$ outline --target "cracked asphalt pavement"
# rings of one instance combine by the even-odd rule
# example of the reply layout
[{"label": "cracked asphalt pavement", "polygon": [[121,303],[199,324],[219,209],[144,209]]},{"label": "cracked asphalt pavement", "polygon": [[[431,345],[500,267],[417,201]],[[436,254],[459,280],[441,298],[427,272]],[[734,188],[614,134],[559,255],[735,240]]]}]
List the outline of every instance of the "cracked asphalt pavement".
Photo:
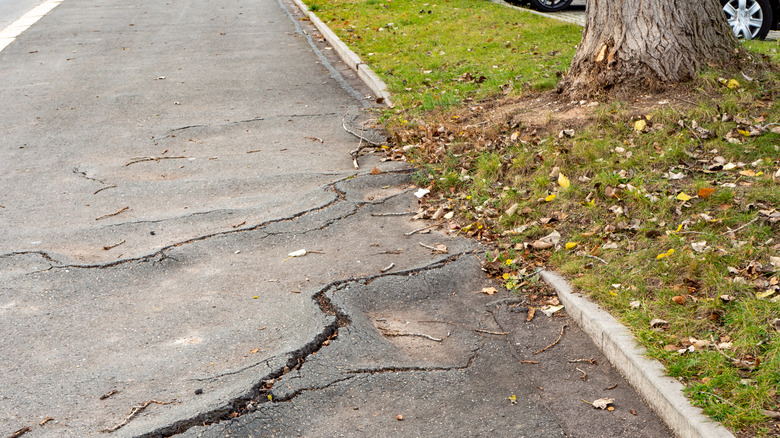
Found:
[{"label": "cracked asphalt pavement", "polygon": [[[538,356],[529,352],[554,341],[567,317],[527,319],[524,306],[491,303],[502,297],[473,293],[490,284],[480,270],[478,243],[438,232],[405,236],[422,225],[405,216],[380,215],[416,211],[410,168],[369,153],[360,158],[362,170],[354,170],[350,153],[359,141],[342,127],[344,120],[360,120],[372,100],[363,86],[314,34],[292,5],[282,0],[186,0],[172,1],[66,0],[0,53],[0,224],[0,370],[0,437],[29,427],[24,437],[295,436],[670,436],[668,431],[571,322],[559,344]],[[616,411],[600,411],[581,401],[614,396]],[[422,245],[446,244],[448,254],[434,254]],[[307,249],[304,257],[287,257],[290,252]],[[569,359],[594,358],[585,365]]]}]

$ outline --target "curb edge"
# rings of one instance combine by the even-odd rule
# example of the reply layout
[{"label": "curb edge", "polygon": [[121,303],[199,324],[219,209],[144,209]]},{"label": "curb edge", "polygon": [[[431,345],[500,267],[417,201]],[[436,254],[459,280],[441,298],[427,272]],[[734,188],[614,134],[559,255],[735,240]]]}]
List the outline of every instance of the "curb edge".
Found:
[{"label": "curb edge", "polygon": [[683,394],[683,385],[676,379],[666,376],[664,366],[656,360],[647,358],[645,349],[638,344],[630,331],[611,315],[586,297],[575,292],[569,283],[559,274],[549,271],[541,271],[541,278],[556,291],[559,299],[573,320],[588,334],[614,367],[619,371],[669,428],[680,438],[736,438],[733,434],[725,427],[704,415],[701,409],[692,406]]},{"label": "curb edge", "polygon": [[338,55],[347,65],[351,69],[356,72],[358,76],[369,88],[375,95],[377,99],[381,98],[383,103],[389,107],[393,106],[390,93],[387,90],[387,86],[371,68],[361,60],[359,56],[349,49],[343,41],[313,12],[300,0],[292,0],[296,5],[319,31],[334,49]]}]

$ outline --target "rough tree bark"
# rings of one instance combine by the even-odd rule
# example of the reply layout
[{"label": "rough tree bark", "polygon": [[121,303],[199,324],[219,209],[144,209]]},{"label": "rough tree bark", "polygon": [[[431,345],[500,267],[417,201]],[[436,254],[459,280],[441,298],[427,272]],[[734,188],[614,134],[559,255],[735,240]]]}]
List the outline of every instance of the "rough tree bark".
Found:
[{"label": "rough tree bark", "polygon": [[736,60],[738,43],[725,19],[718,0],[587,0],[586,24],[583,33],[583,39],[574,57],[568,73],[559,85],[559,91],[575,96],[590,96],[615,89],[640,89],[689,80],[695,77],[697,70],[707,64],[728,64]]}]

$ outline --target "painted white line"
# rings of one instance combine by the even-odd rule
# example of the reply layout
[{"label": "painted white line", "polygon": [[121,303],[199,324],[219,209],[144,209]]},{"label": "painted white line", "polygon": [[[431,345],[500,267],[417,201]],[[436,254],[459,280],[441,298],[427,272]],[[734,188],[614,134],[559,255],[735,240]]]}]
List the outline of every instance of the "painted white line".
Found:
[{"label": "painted white line", "polygon": [[63,2],[65,0],[49,0],[32,9],[6,28],[0,31],[0,52],[13,42],[19,35],[33,25],[40,19]]}]

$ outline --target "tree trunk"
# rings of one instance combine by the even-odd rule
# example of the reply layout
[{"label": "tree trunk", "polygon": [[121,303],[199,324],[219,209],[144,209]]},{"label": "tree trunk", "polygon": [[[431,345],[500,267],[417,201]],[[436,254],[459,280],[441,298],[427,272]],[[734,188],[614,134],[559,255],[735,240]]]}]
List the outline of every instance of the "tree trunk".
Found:
[{"label": "tree trunk", "polygon": [[646,90],[667,84],[691,80],[703,65],[724,65],[736,61],[738,42],[734,37],[722,11],[718,0],[587,0],[586,21],[582,40],[572,62],[569,72],[559,86],[559,91],[575,96],[591,96],[617,89]]}]

